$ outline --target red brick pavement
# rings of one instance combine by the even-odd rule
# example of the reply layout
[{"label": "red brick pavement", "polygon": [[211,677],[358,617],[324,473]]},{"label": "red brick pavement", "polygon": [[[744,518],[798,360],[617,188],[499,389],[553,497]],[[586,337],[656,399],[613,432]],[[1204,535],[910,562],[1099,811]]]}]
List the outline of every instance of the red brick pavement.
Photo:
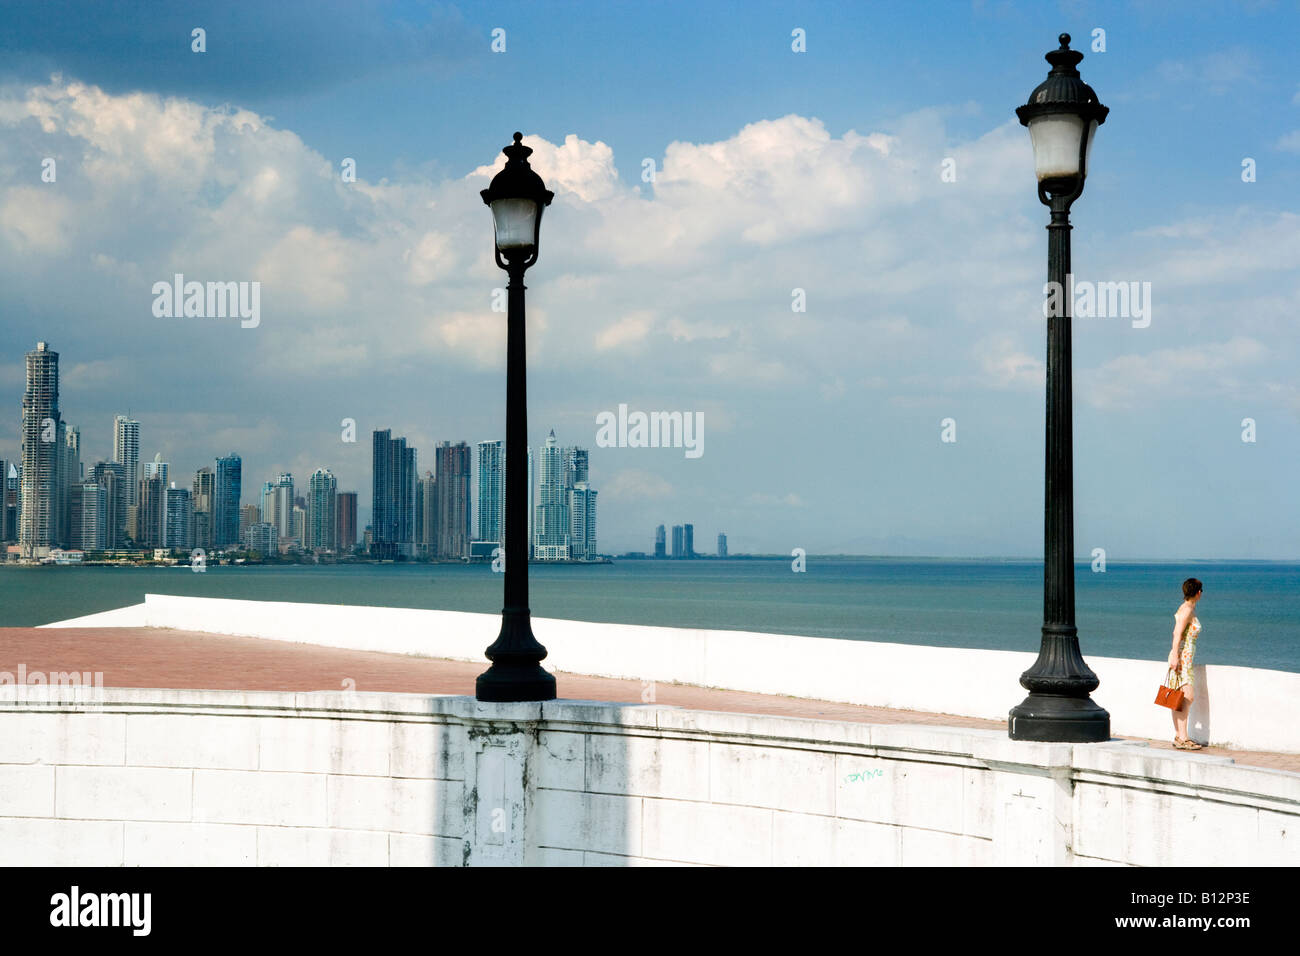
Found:
[{"label": "red brick pavement", "polygon": [[[0,628],[0,670],[16,674],[21,662],[29,672],[79,671],[102,672],[105,687],[224,689],[290,691],[343,690],[350,679],[355,690],[473,695],[475,677],[485,669],[486,661],[472,663],[165,629],[133,628]],[[656,682],[655,703],[693,709],[878,723],[909,723],[1004,730],[1005,722],[943,714],[883,708]],[[562,698],[641,703],[643,688],[641,682],[555,672]],[[1300,755],[1206,747],[1201,753],[1231,757],[1239,763],[1300,773]],[[1152,747],[1172,749],[1172,740],[1152,741]]]}]

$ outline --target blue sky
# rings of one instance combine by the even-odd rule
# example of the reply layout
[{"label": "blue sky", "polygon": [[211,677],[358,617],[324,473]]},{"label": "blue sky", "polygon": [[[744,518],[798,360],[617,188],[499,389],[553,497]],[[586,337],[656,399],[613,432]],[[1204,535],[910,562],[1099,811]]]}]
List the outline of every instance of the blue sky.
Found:
[{"label": "blue sky", "polygon": [[[499,438],[503,430],[503,317],[491,311],[490,218],[476,196],[513,129],[524,130],[557,200],[545,219],[542,260],[529,275],[531,436],[592,446],[592,481],[601,492],[601,549],[649,549],[654,524],[693,522],[703,543],[724,529],[734,550],[1037,556],[1041,547],[1044,212],[1034,193],[1029,140],[1012,113],[1045,74],[1044,54],[1064,30],[1087,55],[1080,69],[1112,112],[1097,138],[1087,190],[1073,212],[1075,274],[1091,280],[1152,282],[1153,322],[1145,329],[1118,318],[1075,321],[1076,542],[1081,556],[1103,546],[1111,558],[1300,557],[1300,392],[1295,371],[1300,343],[1300,72],[1293,63],[1298,7],[1280,3],[742,3],[98,3],[3,4],[0,44],[0,394],[15,427],[0,432],[0,457],[15,455],[23,351],[45,338],[64,356],[64,418],[83,427],[87,461],[108,455],[111,415],[128,407],[142,422],[142,452],[185,474],[232,448],[243,454],[249,491],[279,471],[329,467],[368,503],[370,428],[408,434],[428,468],[436,440]],[[198,279],[261,281],[264,317],[258,328],[152,317],[150,286],[178,270]],[[707,451],[697,460],[663,450],[594,448],[595,414],[618,407],[704,412]],[[356,418],[362,442],[340,443],[341,418]],[[358,183],[338,182],[342,158],[356,159]],[[192,27],[207,30],[207,53],[190,52]],[[58,159],[57,182],[39,180],[44,156]],[[957,442],[939,442],[944,417],[957,420]],[[790,312],[792,289],[806,290],[807,313]],[[944,158],[956,159],[957,182],[939,181]],[[1245,417],[1257,420],[1258,441],[1240,441]],[[791,52],[792,29],[806,30],[807,52]],[[1241,181],[1243,158],[1256,160],[1256,182]],[[493,29],[506,30],[506,52],[491,51]],[[1105,53],[1091,50],[1093,29],[1105,29]],[[646,158],[660,171],[655,184],[641,181]]]}]

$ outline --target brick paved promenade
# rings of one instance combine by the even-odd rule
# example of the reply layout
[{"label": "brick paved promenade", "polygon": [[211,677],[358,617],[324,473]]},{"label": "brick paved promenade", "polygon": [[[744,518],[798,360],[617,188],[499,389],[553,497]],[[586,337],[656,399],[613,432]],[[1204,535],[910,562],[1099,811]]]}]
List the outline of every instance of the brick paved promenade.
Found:
[{"label": "brick paved promenade", "polygon": [[[105,687],[183,688],[294,691],[343,690],[350,680],[355,690],[474,695],[474,678],[486,668],[487,661],[470,663],[175,630],[140,628],[0,628],[0,670],[16,674],[20,663],[30,672],[102,672]],[[925,724],[1005,730],[1005,722],[925,712],[887,709],[824,701],[659,683],[655,687],[655,703],[699,710],[764,714],[863,722]],[[556,673],[561,698],[642,703],[642,682]],[[1300,755],[1207,748],[1197,753],[1227,756],[1242,764],[1300,772]],[[1151,746],[1172,749],[1172,721],[1169,739],[1150,742]]]}]

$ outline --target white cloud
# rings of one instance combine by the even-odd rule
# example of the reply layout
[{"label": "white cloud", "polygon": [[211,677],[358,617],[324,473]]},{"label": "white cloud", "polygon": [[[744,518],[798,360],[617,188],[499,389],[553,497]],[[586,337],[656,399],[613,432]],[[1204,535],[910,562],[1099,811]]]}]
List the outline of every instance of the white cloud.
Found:
[{"label": "white cloud", "polygon": [[976,356],[983,374],[985,383],[996,388],[1023,388],[1042,389],[1045,384],[1045,364],[1043,360],[1024,351],[1016,340],[1009,336],[1002,335],[979,342],[976,346]]},{"label": "white cloud", "polygon": [[607,500],[635,502],[668,498],[673,494],[673,486],[661,477],[647,472],[636,470],[624,470],[614,473],[601,487],[600,494]]},{"label": "white cloud", "polygon": [[[566,135],[563,145],[554,145],[536,136],[523,136],[522,143],[534,151],[527,159],[534,170],[544,170],[547,188],[555,192],[558,197],[568,194],[582,202],[589,203],[611,198],[618,188],[618,177],[612,149],[602,142],[589,143],[572,134]],[[501,170],[507,161],[504,154],[499,154],[493,164],[478,167],[466,178],[483,180],[481,188],[486,188],[492,176]]]},{"label": "white cloud", "polygon": [[597,334],[595,343],[598,350],[604,351],[643,341],[655,324],[654,312],[642,310],[625,316],[604,328]]},{"label": "white cloud", "polygon": [[1231,376],[1260,362],[1269,353],[1263,343],[1244,336],[1236,336],[1223,342],[1206,341],[1186,346],[1158,349],[1146,354],[1121,355],[1107,361],[1097,368],[1075,372],[1079,393],[1089,403],[1100,408],[1130,408],[1140,402],[1151,403],[1168,398],[1236,391],[1240,384]]}]

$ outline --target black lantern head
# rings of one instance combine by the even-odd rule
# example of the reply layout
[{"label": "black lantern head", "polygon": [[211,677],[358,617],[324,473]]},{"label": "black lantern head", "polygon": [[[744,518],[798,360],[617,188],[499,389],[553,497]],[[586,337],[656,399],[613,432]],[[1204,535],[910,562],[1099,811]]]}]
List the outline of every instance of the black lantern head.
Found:
[{"label": "black lantern head", "polygon": [[1028,103],[1017,108],[1016,113],[1021,123],[1029,128],[1034,151],[1040,198],[1047,202],[1045,193],[1063,196],[1071,201],[1081,193],[1086,176],[1091,143],[1097,126],[1104,122],[1109,110],[1101,104],[1092,88],[1082,81],[1076,65],[1083,59],[1083,53],[1069,48],[1070,34],[1060,34],[1060,48],[1046,54],[1045,59],[1053,66],[1046,79],[1031,93]]},{"label": "black lantern head", "polygon": [[500,267],[509,268],[508,263],[526,268],[536,261],[539,246],[540,224],[543,210],[552,201],[554,194],[546,189],[543,180],[530,166],[528,159],[533,150],[522,144],[522,134],[516,131],[513,143],[502,150],[508,159],[505,166],[492,180],[488,188],[480,191],[484,202],[490,207],[494,216],[496,260]]}]

